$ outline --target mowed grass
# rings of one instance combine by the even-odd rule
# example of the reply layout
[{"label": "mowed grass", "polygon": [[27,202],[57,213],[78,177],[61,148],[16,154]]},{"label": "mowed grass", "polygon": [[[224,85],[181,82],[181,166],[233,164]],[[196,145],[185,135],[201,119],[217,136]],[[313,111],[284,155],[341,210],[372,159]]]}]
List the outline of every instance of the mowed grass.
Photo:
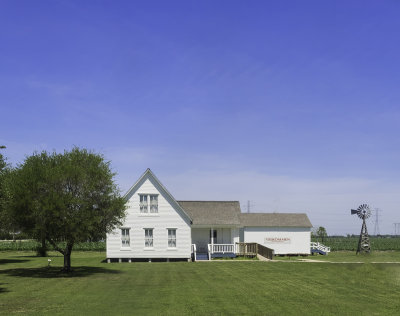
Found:
[{"label": "mowed grass", "polygon": [[313,260],[326,262],[349,263],[354,263],[358,262],[365,263],[389,263],[391,262],[400,263],[400,251],[373,251],[368,254],[356,254],[356,251],[334,251],[325,256],[321,255],[311,255],[307,257],[298,256],[288,257],[280,257],[278,256],[274,257],[274,261],[294,261]]},{"label": "mowed grass", "polygon": [[[51,267],[47,268],[47,258],[36,258],[33,252],[0,252],[0,314],[75,315],[182,315],[187,314],[204,315],[398,315],[400,310],[400,260],[398,253],[389,253],[382,261],[399,262],[373,264],[364,256],[366,263],[310,263],[284,260],[283,262],[239,261],[221,261],[190,263],[185,262],[167,263],[103,263],[105,252],[74,252],[72,260],[74,271],[70,276],[59,273],[63,261],[62,257],[52,253]],[[308,257],[312,259],[331,259],[336,257],[338,261],[359,261],[360,257],[352,253],[331,254],[326,257]]]}]

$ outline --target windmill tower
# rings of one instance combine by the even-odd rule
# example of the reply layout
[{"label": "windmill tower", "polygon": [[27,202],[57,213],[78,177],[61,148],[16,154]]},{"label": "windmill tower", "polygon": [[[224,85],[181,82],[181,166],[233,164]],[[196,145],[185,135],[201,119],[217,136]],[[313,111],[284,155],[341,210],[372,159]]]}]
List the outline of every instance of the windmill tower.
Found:
[{"label": "windmill tower", "polygon": [[370,253],[371,250],[369,237],[366,224],[366,219],[370,217],[371,215],[371,211],[368,205],[366,204],[361,204],[356,210],[352,209],[350,214],[357,214],[358,217],[363,220],[358,246],[357,250],[357,254],[361,252],[368,253]]}]

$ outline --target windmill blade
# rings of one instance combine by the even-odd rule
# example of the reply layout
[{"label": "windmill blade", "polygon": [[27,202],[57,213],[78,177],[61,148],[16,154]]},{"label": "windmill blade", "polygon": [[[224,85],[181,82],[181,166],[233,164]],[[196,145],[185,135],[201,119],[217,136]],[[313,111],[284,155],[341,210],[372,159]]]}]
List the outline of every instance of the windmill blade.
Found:
[{"label": "windmill blade", "polygon": [[357,214],[359,218],[364,220],[369,217],[370,217],[371,213],[371,212],[370,208],[368,204],[361,204],[357,209]]}]

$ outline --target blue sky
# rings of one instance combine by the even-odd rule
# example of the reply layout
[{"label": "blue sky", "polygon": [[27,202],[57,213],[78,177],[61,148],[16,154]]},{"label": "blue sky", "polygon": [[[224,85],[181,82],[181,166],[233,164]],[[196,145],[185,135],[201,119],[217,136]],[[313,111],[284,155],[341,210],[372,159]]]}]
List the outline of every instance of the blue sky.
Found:
[{"label": "blue sky", "polygon": [[[284,1],[46,1],[9,1],[0,2],[0,142],[8,147],[4,152],[11,163],[17,163],[36,150],[62,151],[75,145],[92,149],[111,159],[121,191],[126,191],[147,167],[151,168],[177,199],[231,199],[252,202],[252,211],[307,212],[313,224],[325,226],[330,234],[359,233],[361,222],[350,215],[350,210],[365,202],[381,209],[380,233],[394,233],[393,222],[400,222],[400,167],[400,88],[400,20],[398,16],[400,5],[397,1]],[[373,232],[374,222],[369,220],[369,230]]]}]

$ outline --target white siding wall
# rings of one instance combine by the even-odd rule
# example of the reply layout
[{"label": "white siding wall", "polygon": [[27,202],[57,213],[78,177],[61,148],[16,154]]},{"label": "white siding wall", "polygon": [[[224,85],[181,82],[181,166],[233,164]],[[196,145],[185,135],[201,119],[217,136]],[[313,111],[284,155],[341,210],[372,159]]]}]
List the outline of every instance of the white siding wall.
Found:
[{"label": "white siding wall", "polygon": [[[125,222],[122,227],[126,228],[130,228],[130,247],[122,247],[121,238],[121,230],[117,229],[112,233],[107,235],[107,258],[190,258],[191,254],[191,233],[190,222],[186,217],[179,209],[174,207],[168,195],[164,193],[161,187],[149,177],[145,177],[137,190],[130,198],[127,203],[128,207]],[[141,214],[139,204],[139,194],[158,194],[158,214]],[[176,249],[168,249],[168,228],[176,229],[177,245]],[[150,250],[145,248],[145,228],[153,228],[153,249]]]},{"label": "white siding wall", "polygon": [[[275,254],[310,254],[310,249],[311,235],[310,228],[294,227],[244,227],[244,242],[256,242],[269,248],[274,249]],[[270,242],[266,241],[266,238],[273,238],[290,239],[290,241],[282,242]]]},{"label": "white siding wall", "polygon": [[240,241],[239,232],[239,228],[233,228],[231,232],[232,239],[232,243],[236,244],[237,243]]},{"label": "white siding wall", "polygon": [[215,243],[226,244],[232,244],[233,242],[233,241],[231,237],[231,228],[218,228],[217,231],[217,241],[213,242]]}]

